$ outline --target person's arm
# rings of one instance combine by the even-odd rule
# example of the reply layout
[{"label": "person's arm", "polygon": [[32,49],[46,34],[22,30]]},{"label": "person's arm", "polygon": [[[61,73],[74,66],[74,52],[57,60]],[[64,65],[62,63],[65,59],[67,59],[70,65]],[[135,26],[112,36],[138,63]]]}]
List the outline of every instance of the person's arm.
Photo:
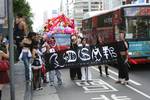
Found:
[{"label": "person's arm", "polygon": [[0,50],[0,53],[2,57],[8,59],[9,57],[9,53],[4,53],[4,52]]},{"label": "person's arm", "polygon": [[33,43],[32,42],[32,41],[25,37],[20,44],[21,44],[22,47],[24,43],[29,44]]}]

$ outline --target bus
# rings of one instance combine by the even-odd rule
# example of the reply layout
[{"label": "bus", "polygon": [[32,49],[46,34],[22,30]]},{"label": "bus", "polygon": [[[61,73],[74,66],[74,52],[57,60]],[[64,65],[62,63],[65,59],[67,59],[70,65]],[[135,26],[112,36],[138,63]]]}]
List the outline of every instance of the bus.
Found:
[{"label": "bus", "polygon": [[109,10],[99,11],[86,13],[82,21],[82,32],[87,38],[89,43],[92,45],[96,44],[98,38],[102,36],[103,37],[105,42],[108,43],[114,42],[118,40],[119,38],[119,32],[122,30],[124,30],[126,34],[126,37],[125,37],[129,44],[129,53],[128,51],[129,57],[129,63],[132,64],[145,64],[150,63],[150,4],[129,4],[127,5],[123,5],[113,9]]}]

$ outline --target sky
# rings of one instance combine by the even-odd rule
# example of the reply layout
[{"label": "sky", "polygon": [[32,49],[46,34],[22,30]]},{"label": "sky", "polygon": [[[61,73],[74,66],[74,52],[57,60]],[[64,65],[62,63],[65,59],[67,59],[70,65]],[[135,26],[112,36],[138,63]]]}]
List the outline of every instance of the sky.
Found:
[{"label": "sky", "polygon": [[52,10],[58,10],[60,6],[60,1],[62,0],[27,0],[27,1],[29,4],[32,10],[32,11],[34,18],[33,16],[33,21],[34,25],[33,23],[33,29],[34,31],[38,31],[42,29],[41,28],[44,23],[43,24],[44,19],[44,15],[43,17],[44,12],[47,12],[48,17],[51,17],[51,14]]}]

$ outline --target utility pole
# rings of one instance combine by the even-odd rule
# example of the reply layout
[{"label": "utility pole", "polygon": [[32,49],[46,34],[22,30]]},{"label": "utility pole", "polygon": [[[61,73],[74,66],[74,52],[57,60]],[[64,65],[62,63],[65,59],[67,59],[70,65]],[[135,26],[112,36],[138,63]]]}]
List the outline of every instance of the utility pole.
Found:
[{"label": "utility pole", "polygon": [[15,89],[14,74],[14,48],[13,44],[14,46],[13,39],[13,0],[7,0],[7,6],[8,20],[8,26],[9,40],[9,46],[10,44],[9,49],[9,56],[10,70],[10,88],[11,100],[15,100]]}]

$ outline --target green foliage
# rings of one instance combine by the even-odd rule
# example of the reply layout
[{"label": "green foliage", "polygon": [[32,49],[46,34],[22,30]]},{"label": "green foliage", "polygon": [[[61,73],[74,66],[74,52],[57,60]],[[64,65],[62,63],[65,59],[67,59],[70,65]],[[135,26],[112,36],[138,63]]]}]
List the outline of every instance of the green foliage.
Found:
[{"label": "green foliage", "polygon": [[32,31],[32,27],[33,21],[31,19],[33,16],[32,12],[31,14],[31,10],[30,6],[26,0],[13,0],[13,6],[14,16],[15,16],[19,13],[23,15],[24,16],[25,16],[29,31]]}]

